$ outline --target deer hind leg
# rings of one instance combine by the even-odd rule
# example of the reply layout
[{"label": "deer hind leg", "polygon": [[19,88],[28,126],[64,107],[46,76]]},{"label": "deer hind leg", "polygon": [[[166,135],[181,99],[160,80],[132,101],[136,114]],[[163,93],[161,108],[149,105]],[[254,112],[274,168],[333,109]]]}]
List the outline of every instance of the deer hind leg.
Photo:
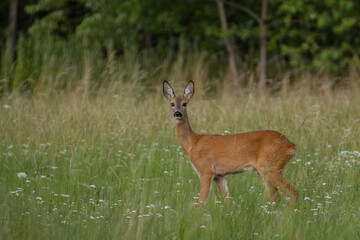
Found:
[{"label": "deer hind leg", "polygon": [[272,207],[275,209],[276,209],[281,199],[281,198],[278,191],[276,187],[269,182],[266,178],[263,178],[263,181],[272,202],[273,202],[276,204]]},{"label": "deer hind leg", "polygon": [[273,173],[268,173],[267,178],[268,181],[273,185],[277,187],[288,196],[290,197],[290,207],[292,207],[296,204],[298,197],[298,191],[289,181],[284,178],[281,172],[277,172]]},{"label": "deer hind leg", "polygon": [[211,185],[214,175],[206,174],[202,174],[204,175],[200,175],[201,190],[200,193],[199,202],[201,203],[205,203],[209,194],[211,187]]},{"label": "deer hind leg", "polygon": [[264,184],[267,190],[269,196],[272,201],[276,203],[274,206],[274,208],[275,210],[277,206],[281,199],[280,195],[279,194],[278,190],[275,184],[274,186],[272,182],[270,182],[268,173],[263,169],[265,168],[259,168],[257,169],[259,173],[262,177]]},{"label": "deer hind leg", "polygon": [[[271,198],[280,200],[280,197],[277,191],[277,187],[285,194],[290,197],[290,207],[292,207],[296,204],[298,196],[298,190],[287,181],[283,176],[281,171],[285,166],[288,161],[296,154],[296,145],[288,141],[284,141],[277,151],[269,156],[262,155],[256,160],[260,163],[257,169],[260,174],[263,178],[267,189]],[[269,164],[263,164],[265,163],[271,163]],[[272,159],[272,161],[268,160]]]},{"label": "deer hind leg", "polygon": [[222,176],[217,176],[213,178],[215,179],[214,180],[217,185],[224,200],[224,203],[227,203],[228,201],[228,199],[227,199],[229,195],[227,184],[227,183],[224,177]]}]

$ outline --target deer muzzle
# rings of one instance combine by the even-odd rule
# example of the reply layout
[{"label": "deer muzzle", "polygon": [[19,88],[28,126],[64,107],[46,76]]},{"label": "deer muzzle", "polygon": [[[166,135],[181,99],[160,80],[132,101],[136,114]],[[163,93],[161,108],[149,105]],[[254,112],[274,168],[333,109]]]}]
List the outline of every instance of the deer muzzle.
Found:
[{"label": "deer muzzle", "polygon": [[174,118],[180,119],[180,117],[181,119],[183,115],[180,111],[176,111],[174,114]]}]

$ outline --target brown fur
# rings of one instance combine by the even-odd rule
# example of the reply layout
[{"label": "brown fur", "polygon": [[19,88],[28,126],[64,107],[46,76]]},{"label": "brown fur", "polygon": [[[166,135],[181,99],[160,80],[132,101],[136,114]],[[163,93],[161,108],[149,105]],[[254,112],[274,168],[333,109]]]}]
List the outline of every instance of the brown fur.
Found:
[{"label": "brown fur", "polygon": [[181,146],[187,153],[191,163],[199,175],[201,184],[201,188],[199,202],[205,202],[210,191],[212,179],[217,184],[222,196],[226,203],[228,195],[228,188],[224,176],[230,174],[234,174],[246,171],[257,170],[262,177],[270,197],[276,204],[281,200],[277,188],[290,197],[290,206],[295,206],[298,196],[298,190],[288,182],[282,175],[282,170],[286,164],[296,153],[296,145],[290,142],[285,136],[278,132],[270,130],[262,131],[249,132],[231,135],[200,135],[193,132],[189,123],[186,108],[183,104],[188,103],[194,92],[194,85],[192,81],[186,86],[184,97],[176,97],[170,85],[165,80],[164,85],[164,94],[174,105],[172,108],[174,114],[176,110],[182,114],[182,118],[176,120],[176,126],[178,138]]}]

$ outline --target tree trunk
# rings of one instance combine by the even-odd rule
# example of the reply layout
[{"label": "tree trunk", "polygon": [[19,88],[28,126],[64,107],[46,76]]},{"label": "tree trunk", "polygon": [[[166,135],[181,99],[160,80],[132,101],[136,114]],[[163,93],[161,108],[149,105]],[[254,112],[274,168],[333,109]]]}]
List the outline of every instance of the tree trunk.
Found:
[{"label": "tree trunk", "polygon": [[18,8],[18,0],[11,0],[10,2],[9,27],[6,42],[5,64],[5,74],[4,91],[8,91],[9,89],[9,73],[14,60],[16,43],[17,22]]},{"label": "tree trunk", "polygon": [[[233,82],[239,93],[240,94],[242,94],[242,84],[239,75],[236,62],[235,49],[234,43],[233,43],[229,37],[225,37],[224,39],[228,56],[230,69],[232,73],[233,77]],[[225,33],[228,31],[228,27],[225,10],[224,8],[224,4],[222,0],[216,0],[219,12],[220,19],[222,31]]]},{"label": "tree trunk", "polygon": [[267,76],[267,22],[266,24],[267,16],[267,12],[268,0],[263,0],[262,3],[261,21],[260,28],[260,56],[259,69],[258,67],[259,73],[259,90],[262,91],[265,89],[266,80]]},{"label": "tree trunk", "polygon": [[262,6],[261,19],[259,16],[249,9],[239,4],[223,0],[225,4],[229,5],[242,11],[251,17],[255,20],[256,20],[259,25],[260,29],[260,35],[259,39],[260,49],[260,59],[258,65],[258,69],[257,69],[259,77],[259,88],[261,91],[265,89],[266,82],[267,76],[267,18],[268,0],[263,0],[262,2]]}]

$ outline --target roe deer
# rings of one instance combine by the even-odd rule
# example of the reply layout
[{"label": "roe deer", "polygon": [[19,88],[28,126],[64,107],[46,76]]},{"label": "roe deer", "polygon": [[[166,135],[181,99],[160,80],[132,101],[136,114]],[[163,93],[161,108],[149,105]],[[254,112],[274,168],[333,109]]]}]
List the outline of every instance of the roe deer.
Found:
[{"label": "roe deer", "polygon": [[180,144],[187,154],[192,166],[199,176],[201,187],[199,202],[204,204],[210,191],[212,180],[216,182],[225,203],[229,195],[227,184],[224,176],[228,174],[234,174],[246,171],[257,170],[263,179],[265,186],[272,201],[278,204],[280,197],[277,188],[290,197],[290,206],[292,207],[296,204],[298,196],[298,190],[285,179],[282,174],[282,170],[286,164],[296,153],[296,145],[290,142],[285,136],[278,132],[270,130],[250,132],[230,135],[200,135],[193,132],[190,126],[187,114],[186,107],[194,93],[194,84],[191,80],[186,87],[183,96],[176,96],[168,81],[163,81],[163,92],[165,96],[171,103],[172,112],[175,119],[177,134]]}]

